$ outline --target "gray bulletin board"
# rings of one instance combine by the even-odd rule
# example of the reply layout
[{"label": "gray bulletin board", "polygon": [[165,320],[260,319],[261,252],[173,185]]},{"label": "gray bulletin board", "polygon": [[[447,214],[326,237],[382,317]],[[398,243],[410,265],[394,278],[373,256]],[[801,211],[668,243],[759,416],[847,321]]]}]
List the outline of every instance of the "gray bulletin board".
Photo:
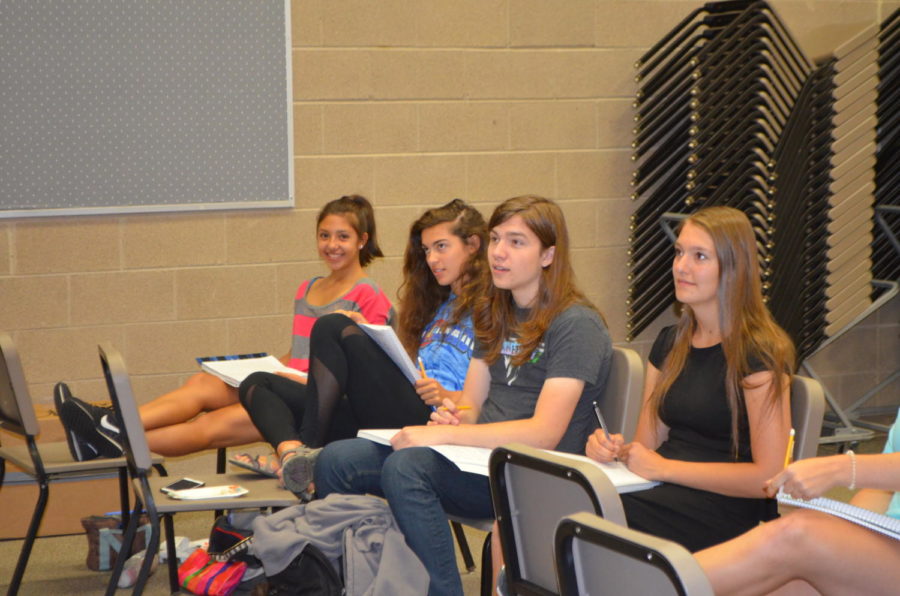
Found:
[{"label": "gray bulletin board", "polygon": [[1,0],[0,5],[0,218],[102,213],[114,213],[293,206],[290,29],[290,0]]}]

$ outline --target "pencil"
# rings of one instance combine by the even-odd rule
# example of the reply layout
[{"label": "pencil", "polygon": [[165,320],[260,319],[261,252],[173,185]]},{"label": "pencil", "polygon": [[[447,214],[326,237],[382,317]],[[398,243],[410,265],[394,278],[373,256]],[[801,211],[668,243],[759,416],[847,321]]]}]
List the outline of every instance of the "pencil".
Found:
[{"label": "pencil", "polygon": [[418,361],[419,367],[421,372],[422,378],[427,378],[427,374],[422,360],[419,356]]},{"label": "pencil", "polygon": [[[464,406],[457,406],[456,409],[457,411],[468,410],[472,408],[472,406],[462,405]],[[450,409],[446,407],[446,406],[442,406],[438,409],[446,411]]]},{"label": "pencil", "polygon": [[792,458],[795,439],[795,430],[791,427],[785,458],[784,467],[786,468],[791,462]]}]

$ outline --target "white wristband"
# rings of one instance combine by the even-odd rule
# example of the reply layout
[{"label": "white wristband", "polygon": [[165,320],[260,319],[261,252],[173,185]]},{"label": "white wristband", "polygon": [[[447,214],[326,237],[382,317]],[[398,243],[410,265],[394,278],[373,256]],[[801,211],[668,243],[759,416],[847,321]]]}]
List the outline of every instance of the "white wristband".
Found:
[{"label": "white wristband", "polygon": [[847,489],[851,490],[855,490],[856,486],[856,455],[853,450],[847,450],[846,453],[850,458],[851,466],[851,479]]}]

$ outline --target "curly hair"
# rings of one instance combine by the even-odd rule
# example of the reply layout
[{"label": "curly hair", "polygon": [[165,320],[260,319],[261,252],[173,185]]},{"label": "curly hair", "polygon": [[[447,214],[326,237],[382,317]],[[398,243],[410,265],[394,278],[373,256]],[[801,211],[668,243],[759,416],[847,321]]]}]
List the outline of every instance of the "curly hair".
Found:
[{"label": "curly hair", "polygon": [[411,225],[408,241],[404,257],[403,272],[404,278],[399,290],[399,338],[409,353],[415,355],[418,351],[421,334],[438,309],[449,298],[451,287],[438,284],[427,263],[422,243],[422,233],[427,229],[442,223],[453,222],[452,232],[468,245],[473,242],[473,236],[478,238],[478,247],[463,268],[461,289],[455,300],[449,324],[456,324],[465,315],[472,312],[476,298],[485,292],[488,284],[486,252],[487,234],[485,222],[479,211],[460,199],[455,199],[444,205],[427,211]]}]

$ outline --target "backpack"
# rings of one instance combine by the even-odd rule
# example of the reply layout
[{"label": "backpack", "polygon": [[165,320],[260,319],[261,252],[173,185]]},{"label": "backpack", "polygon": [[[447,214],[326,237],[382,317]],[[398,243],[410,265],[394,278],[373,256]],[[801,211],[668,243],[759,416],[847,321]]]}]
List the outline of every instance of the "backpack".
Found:
[{"label": "backpack", "polygon": [[324,553],[317,547],[308,543],[303,549],[286,568],[277,574],[267,578],[268,586],[267,596],[342,596],[344,592],[342,580]]}]

